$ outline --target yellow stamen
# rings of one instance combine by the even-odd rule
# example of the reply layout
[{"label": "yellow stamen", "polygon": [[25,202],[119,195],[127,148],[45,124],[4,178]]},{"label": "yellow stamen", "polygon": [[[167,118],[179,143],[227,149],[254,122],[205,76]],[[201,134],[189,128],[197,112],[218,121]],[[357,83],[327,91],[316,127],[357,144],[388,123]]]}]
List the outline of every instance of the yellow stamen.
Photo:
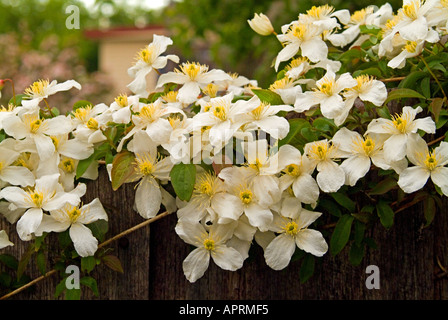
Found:
[{"label": "yellow stamen", "polygon": [[405,50],[409,52],[410,53],[414,53],[416,52],[417,42],[413,41],[407,41],[405,47],[404,45],[403,50]]},{"label": "yellow stamen", "polygon": [[287,174],[291,176],[296,176],[300,175],[301,169],[300,171],[300,167],[296,164],[289,164],[283,171]]},{"label": "yellow stamen", "polygon": [[73,116],[77,119],[84,123],[85,123],[89,120],[91,111],[92,110],[92,106],[85,106],[87,107],[82,107],[78,108],[72,112]]},{"label": "yellow stamen", "polygon": [[89,129],[94,130],[98,130],[99,126],[98,122],[95,118],[91,118],[87,121],[86,125]]},{"label": "yellow stamen", "polygon": [[253,194],[249,189],[245,189],[247,190],[242,190],[239,194],[241,200],[244,204],[248,204],[252,202]]},{"label": "yellow stamen", "polygon": [[317,20],[319,20],[329,15],[334,11],[334,7],[331,6],[327,4],[320,6],[314,6],[310,9],[306,11],[307,15]]},{"label": "yellow stamen", "polygon": [[152,158],[150,154],[146,153],[145,154],[141,154],[137,155],[136,160],[137,167],[136,168],[141,175],[147,176],[152,174],[154,170],[154,165],[155,159]]},{"label": "yellow stamen", "polygon": [[178,91],[169,91],[169,92],[162,96],[161,97],[164,101],[168,103],[172,103],[177,102],[177,99]]},{"label": "yellow stamen", "polygon": [[119,95],[119,96],[115,98],[115,102],[122,108],[128,106],[128,96],[126,94],[123,94]]},{"label": "yellow stamen", "polygon": [[214,251],[215,249],[215,241],[209,238],[208,238],[204,240],[203,244],[205,249],[209,251]]},{"label": "yellow stamen", "polygon": [[436,157],[435,151],[431,151],[433,152],[428,152],[426,155],[426,160],[425,158],[424,164],[428,170],[432,171],[433,170],[437,167],[438,161]]},{"label": "yellow stamen", "polygon": [[145,48],[140,50],[137,54],[136,60],[140,60],[143,61],[148,64],[152,64],[153,63],[152,59],[153,51],[151,46]]},{"label": "yellow stamen", "polygon": [[299,231],[298,224],[296,222],[292,221],[290,221],[282,228],[285,232],[287,234],[291,236],[295,236]]},{"label": "yellow stamen", "polygon": [[41,96],[45,95],[45,91],[46,89],[49,85],[49,81],[47,80],[39,80],[35,82],[33,82],[33,84],[31,86],[26,89],[25,90],[25,94],[29,95],[30,96],[38,95]]},{"label": "yellow stamen", "polygon": [[215,181],[216,177],[212,174],[207,172],[208,173],[204,173],[199,176],[198,177],[194,187],[194,192],[197,194],[203,194],[208,196],[212,196],[215,192]]},{"label": "yellow stamen", "polygon": [[198,63],[192,63],[186,62],[188,63],[184,63],[180,66],[180,70],[175,68],[175,72],[182,73],[186,75],[191,79],[189,80],[195,80],[198,75],[204,73],[208,71],[208,66],[202,65]]},{"label": "yellow stamen", "polygon": [[210,83],[202,90],[206,95],[212,98],[215,98],[217,95],[218,90],[218,86],[212,83]]},{"label": "yellow stamen", "polygon": [[71,173],[75,172],[75,163],[73,159],[69,158],[65,158],[60,162],[59,166],[63,171],[67,173]]}]

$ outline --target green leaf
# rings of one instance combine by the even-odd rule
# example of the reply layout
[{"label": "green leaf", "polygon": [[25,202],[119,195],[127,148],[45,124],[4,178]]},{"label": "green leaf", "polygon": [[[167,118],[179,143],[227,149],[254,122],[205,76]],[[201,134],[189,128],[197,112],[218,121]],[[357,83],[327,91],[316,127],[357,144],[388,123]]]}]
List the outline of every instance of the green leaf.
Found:
[{"label": "green leaf", "polygon": [[380,200],[376,206],[377,211],[377,215],[379,216],[381,224],[386,228],[390,228],[393,224],[394,220],[394,212],[393,210],[387,202],[383,200]]},{"label": "green leaf", "polygon": [[93,256],[89,256],[87,257],[82,257],[81,260],[81,271],[89,273],[95,268],[96,264],[96,258]]},{"label": "green leaf", "polygon": [[90,101],[84,100],[80,100],[76,102],[75,102],[72,108],[73,112],[74,111],[79,108],[83,108],[91,106],[93,106],[93,105]]},{"label": "green leaf", "polygon": [[13,96],[9,101],[8,104],[11,104],[15,106],[20,106],[22,102],[23,98],[28,97],[26,94],[15,94],[15,100]]},{"label": "green leaf", "polygon": [[398,88],[410,88],[415,87],[416,83],[418,83],[418,81],[424,77],[429,75],[429,73],[428,72],[420,71],[417,71],[410,73],[408,76],[399,83]]},{"label": "green leaf", "polygon": [[336,203],[329,199],[322,198],[320,199],[319,200],[319,206],[320,206],[326,210],[328,212],[333,215],[337,217],[341,217],[342,216],[342,212],[337,204],[338,203]]},{"label": "green leaf", "polygon": [[301,118],[294,118],[288,120],[290,127],[289,131],[286,137],[279,141],[278,146],[280,147],[287,144],[292,144],[290,145],[296,146],[296,144],[300,144],[300,142],[296,143],[298,139],[302,138],[300,136],[299,138],[302,129],[306,126],[310,127],[310,124],[308,120]]},{"label": "green leaf", "polygon": [[112,255],[107,255],[103,257],[102,256],[102,260],[105,264],[107,266],[114,271],[121,273],[124,273],[124,271],[120,260],[116,256]]},{"label": "green leaf", "polygon": [[301,267],[299,273],[300,283],[304,283],[314,274],[315,264],[315,260],[314,256],[310,254],[306,254],[302,262]]},{"label": "green leaf", "polygon": [[426,222],[425,227],[429,226],[432,222],[435,216],[436,212],[436,203],[434,197],[426,197],[423,203],[424,207],[424,215]]},{"label": "green leaf", "polygon": [[353,201],[345,194],[337,192],[338,193],[332,193],[330,194],[335,201],[343,207],[347,209],[350,213],[354,213],[356,210],[356,203]]},{"label": "green leaf", "polygon": [[7,267],[13,270],[17,270],[18,266],[18,262],[16,258],[13,256],[9,254],[1,254],[0,257],[0,263],[4,264]]},{"label": "green leaf", "polygon": [[103,143],[94,150],[93,154],[86,159],[80,160],[77,166],[76,175],[76,179],[79,179],[93,163],[93,162],[105,157],[107,154],[111,152],[110,145],[107,143]]},{"label": "green leaf", "polygon": [[366,224],[363,223],[357,220],[355,221],[354,230],[354,242],[359,246],[360,246],[364,239],[365,232],[366,228]]},{"label": "green leaf", "polygon": [[98,297],[99,295],[98,287],[97,286],[97,282],[94,278],[89,276],[85,276],[80,279],[80,284],[81,284],[90,288],[94,294],[94,295]]},{"label": "green leaf", "polygon": [[30,244],[25,252],[21,257],[18,264],[17,271],[17,279],[19,280],[22,276],[23,275],[26,268],[27,267],[31,257],[35,252],[35,249],[34,244]]},{"label": "green leaf", "polygon": [[354,217],[348,214],[345,214],[339,219],[334,230],[330,240],[330,253],[335,256],[345,247],[350,237],[352,225]]},{"label": "green leaf", "polygon": [[430,104],[429,107],[430,112],[433,114],[435,122],[437,123],[439,120],[439,118],[442,108],[446,101],[446,100],[445,96],[444,98],[434,98],[432,99]]},{"label": "green leaf", "polygon": [[96,221],[95,221],[87,225],[86,225],[92,232],[93,236],[99,240],[100,242],[104,241],[105,236],[108,231],[108,221],[101,219]]},{"label": "green leaf", "polygon": [[432,98],[431,97],[430,79],[429,77],[425,77],[420,83],[420,85],[423,95],[428,99]]},{"label": "green leaf", "polygon": [[256,95],[257,95],[259,99],[263,102],[273,105],[284,105],[284,103],[281,97],[276,93],[270,90],[264,89],[252,89],[252,92]]},{"label": "green leaf", "polygon": [[416,98],[425,99],[425,97],[421,94],[414,90],[407,88],[399,88],[389,92],[388,96],[383,105],[387,105],[387,103],[393,100],[401,99],[406,98]]},{"label": "green leaf", "polygon": [[68,300],[80,300],[81,296],[81,289],[67,289],[65,295],[65,299]]},{"label": "green leaf", "polygon": [[1,272],[0,275],[0,288],[2,287],[6,288],[10,288],[13,282],[13,279],[11,275],[5,272]]},{"label": "green leaf", "polygon": [[194,164],[188,164],[181,163],[174,165],[170,173],[171,183],[177,196],[178,196],[180,200],[189,201],[191,197],[194,187],[196,176],[196,168]]},{"label": "green leaf", "polygon": [[374,186],[369,193],[369,195],[380,195],[384,194],[388,192],[397,186],[397,181],[394,179],[390,177],[387,177],[387,178],[381,181]]},{"label": "green leaf", "polygon": [[111,174],[111,181],[112,187],[114,191],[119,190],[120,186],[127,182],[130,182],[130,179],[135,172],[135,167],[133,164],[135,160],[134,154],[126,150],[125,150],[115,155],[112,165]]},{"label": "green leaf", "polygon": [[365,252],[365,246],[363,245],[359,245],[354,242],[353,242],[350,249],[349,254],[349,260],[352,265],[357,266],[360,264],[364,256]]},{"label": "green leaf", "polygon": [[67,277],[64,277],[56,286],[54,296],[54,298],[58,298],[67,288],[66,285],[66,281]]},{"label": "green leaf", "polygon": [[42,275],[45,275],[46,271],[46,257],[44,251],[39,251],[36,256],[36,263],[38,267],[39,271]]},{"label": "green leaf", "polygon": [[325,118],[323,117],[319,117],[314,120],[312,124],[314,128],[318,129],[320,131],[330,133],[331,133],[338,128],[337,127],[332,119]]}]

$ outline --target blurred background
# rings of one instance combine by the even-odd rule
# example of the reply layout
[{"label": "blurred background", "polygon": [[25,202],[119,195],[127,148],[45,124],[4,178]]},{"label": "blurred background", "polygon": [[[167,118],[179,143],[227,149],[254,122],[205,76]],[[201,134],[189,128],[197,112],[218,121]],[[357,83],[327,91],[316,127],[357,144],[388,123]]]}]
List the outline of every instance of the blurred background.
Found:
[{"label": "blurred background", "polygon": [[[72,0],[0,0],[0,79],[14,79],[16,94],[20,93],[34,81],[44,79],[63,81],[73,79],[81,83],[82,91],[74,90],[51,97],[53,105],[63,110],[69,108],[78,100],[87,100],[95,104],[103,102],[109,105],[117,95],[128,92],[126,86],[131,80],[126,71],[132,64],[137,51],[151,42],[153,34],[163,34],[172,38],[174,42],[167,52],[179,55],[182,61],[196,61],[228,72],[237,73],[258,81],[259,86],[266,87],[275,80],[275,73],[271,65],[281,46],[274,36],[264,37],[257,34],[249,27],[247,20],[253,18],[254,13],[264,13],[269,17],[276,31],[280,31],[280,26],[296,19],[299,13],[303,13],[314,5],[329,4],[338,9],[348,9],[352,12],[372,4],[379,6],[385,3],[371,0],[337,0],[329,2],[324,0],[224,0],[220,1],[204,0]],[[68,29],[65,24],[72,12],[65,11],[69,5],[75,5],[79,10],[79,29]],[[5,84],[0,103],[6,106],[12,95],[10,83]],[[389,1],[395,11],[401,6],[401,1]],[[148,82],[152,86],[156,80],[155,73]],[[166,71],[173,69],[169,64]]]}]

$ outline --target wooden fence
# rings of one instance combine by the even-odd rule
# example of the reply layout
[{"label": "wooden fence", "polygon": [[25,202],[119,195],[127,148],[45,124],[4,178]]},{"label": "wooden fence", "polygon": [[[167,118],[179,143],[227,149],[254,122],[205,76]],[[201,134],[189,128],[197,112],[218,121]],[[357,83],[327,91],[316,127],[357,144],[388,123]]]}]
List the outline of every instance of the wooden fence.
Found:
[{"label": "wooden fence", "polygon": [[[99,297],[94,296],[86,287],[81,299],[121,300],[195,300],[200,299],[233,300],[296,300],[300,299],[351,300],[413,300],[448,299],[448,279],[443,268],[448,267],[448,203],[445,197],[443,210],[437,213],[432,224],[426,228],[422,228],[424,221],[422,205],[418,204],[398,213],[395,218],[394,226],[388,230],[380,225],[368,232],[378,245],[378,249],[368,249],[361,265],[355,267],[349,263],[347,248],[334,258],[329,254],[316,260],[315,274],[303,285],[299,279],[299,264],[293,262],[283,271],[275,271],[269,268],[264,261],[261,248],[255,246],[253,256],[246,260],[242,269],[232,272],[222,270],[212,263],[204,276],[192,285],[183,276],[182,263],[191,248],[175,234],[176,215],[171,214],[114,242],[109,246],[121,261],[125,273],[119,273],[101,265],[91,273],[98,281]],[[113,236],[145,220],[132,210],[135,191],[133,185],[126,185],[114,192],[111,187],[106,172],[101,170],[99,179],[88,183],[88,193],[85,203],[98,196],[107,208],[110,219],[108,237]],[[10,297],[11,300],[54,300],[55,287],[60,280],[59,275],[55,273],[25,290]],[[0,229],[6,229],[16,246],[3,249],[0,253],[9,253],[19,257],[26,249],[26,244],[20,242],[15,233],[15,227],[2,220],[0,224]],[[365,272],[368,265],[377,265],[380,272],[380,289],[367,289],[366,280],[369,275]],[[40,274],[33,262],[25,272],[36,279]]]}]

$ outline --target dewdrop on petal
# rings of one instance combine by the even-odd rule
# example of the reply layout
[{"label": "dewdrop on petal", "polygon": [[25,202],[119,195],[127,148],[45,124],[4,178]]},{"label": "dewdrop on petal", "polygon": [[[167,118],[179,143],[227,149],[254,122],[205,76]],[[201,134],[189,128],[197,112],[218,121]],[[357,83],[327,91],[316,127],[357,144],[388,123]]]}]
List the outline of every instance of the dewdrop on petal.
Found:
[{"label": "dewdrop on petal", "polygon": [[259,14],[255,13],[254,18],[248,21],[249,24],[252,29],[259,34],[265,36],[267,36],[273,33],[274,33],[274,29],[268,17],[265,15],[261,13]]}]

